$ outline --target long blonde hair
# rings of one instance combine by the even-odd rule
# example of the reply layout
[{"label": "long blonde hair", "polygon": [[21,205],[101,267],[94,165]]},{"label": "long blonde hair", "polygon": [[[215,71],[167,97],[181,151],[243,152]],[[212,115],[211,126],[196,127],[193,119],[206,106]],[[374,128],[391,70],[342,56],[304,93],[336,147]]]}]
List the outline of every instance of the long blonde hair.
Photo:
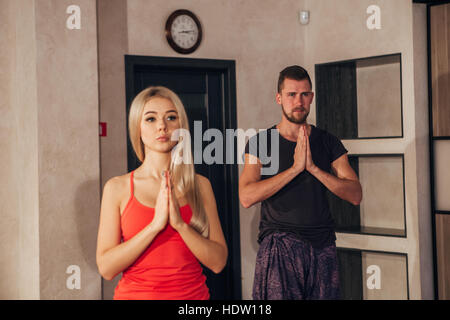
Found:
[{"label": "long blonde hair", "polygon": [[[208,237],[209,231],[209,223],[205,211],[201,194],[195,172],[190,143],[188,143],[188,148],[179,149],[181,152],[175,152],[171,159],[170,169],[173,183],[182,193],[186,198],[192,209],[193,214],[189,224],[204,237]],[[171,90],[165,87],[159,86],[146,88],[137,95],[132,102],[130,107],[128,124],[129,126],[129,135],[131,143],[138,159],[143,162],[145,158],[145,149],[141,137],[140,123],[143,115],[144,106],[148,101],[154,97],[160,97],[168,99],[172,102],[178,112],[180,128],[189,131],[189,122],[183,104],[178,96]],[[185,137],[180,136],[178,145],[180,145],[181,139],[185,139]],[[176,161],[183,157],[184,161]]]}]

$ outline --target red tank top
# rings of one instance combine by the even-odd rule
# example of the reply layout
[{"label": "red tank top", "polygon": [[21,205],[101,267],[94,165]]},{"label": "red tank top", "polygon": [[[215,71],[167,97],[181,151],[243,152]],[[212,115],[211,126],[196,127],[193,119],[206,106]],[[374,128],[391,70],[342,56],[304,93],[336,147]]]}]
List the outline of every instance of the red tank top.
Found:
[{"label": "red tank top", "polygon": [[[135,262],[125,270],[115,290],[114,299],[119,300],[125,299],[140,300],[209,300],[209,291],[206,285],[206,278],[199,262],[184,242],[179,233],[168,224],[153,240],[149,246]],[[134,196],[133,171],[130,176],[131,196],[121,216],[121,229],[123,241],[127,241],[140,231],[151,222],[154,216],[154,208],[148,207],[140,203]],[[190,206],[186,205],[180,208],[180,214],[185,222],[189,223],[192,213]]]}]

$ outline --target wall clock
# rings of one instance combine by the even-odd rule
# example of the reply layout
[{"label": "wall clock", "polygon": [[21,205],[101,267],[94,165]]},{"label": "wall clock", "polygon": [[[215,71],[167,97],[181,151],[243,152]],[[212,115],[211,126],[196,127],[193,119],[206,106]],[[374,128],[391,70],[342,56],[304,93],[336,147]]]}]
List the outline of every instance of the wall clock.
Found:
[{"label": "wall clock", "polygon": [[181,9],[173,12],[166,21],[165,31],[167,40],[170,46],[177,52],[183,54],[188,54],[194,52],[200,45],[202,38],[202,28],[199,19],[190,10]]}]

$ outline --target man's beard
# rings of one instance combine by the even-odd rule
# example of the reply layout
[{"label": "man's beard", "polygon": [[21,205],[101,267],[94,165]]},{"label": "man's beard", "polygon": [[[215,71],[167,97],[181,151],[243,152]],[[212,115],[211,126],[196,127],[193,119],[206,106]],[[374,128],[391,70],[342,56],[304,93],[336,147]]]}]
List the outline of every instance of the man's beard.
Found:
[{"label": "man's beard", "polygon": [[287,120],[293,123],[298,124],[305,124],[306,122],[306,120],[309,114],[310,113],[305,111],[307,110],[303,108],[304,107],[301,107],[305,113],[304,114],[302,117],[298,118],[295,117],[286,113],[283,105],[281,105],[282,107],[282,111]]}]

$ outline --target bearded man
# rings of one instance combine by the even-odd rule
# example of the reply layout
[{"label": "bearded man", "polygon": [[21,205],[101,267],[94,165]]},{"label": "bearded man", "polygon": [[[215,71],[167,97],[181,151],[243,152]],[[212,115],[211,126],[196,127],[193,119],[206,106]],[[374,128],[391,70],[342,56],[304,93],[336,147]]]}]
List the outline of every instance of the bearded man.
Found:
[{"label": "bearded man", "polygon": [[347,151],[340,140],[333,135],[308,123],[307,119],[314,96],[311,80],[306,70],[299,66],[289,66],[280,72],[276,97],[277,104],[281,106],[281,121],[267,130],[277,130],[279,134],[278,148],[273,148],[270,141],[264,141],[268,154],[273,150],[279,150],[279,154],[270,157],[278,156],[278,171],[272,175],[261,175],[261,169],[271,164],[261,160],[258,151],[248,147],[252,139],[256,139],[256,145],[261,146],[260,140],[262,136],[258,134],[247,143],[244,156],[245,162],[239,183],[239,197],[243,206],[247,208],[261,201],[261,216],[258,239],[260,246],[257,255],[253,291],[253,300],[290,299],[339,299],[339,277],[334,222],[331,215],[326,196],[326,189],[356,206],[362,201],[362,189],[357,176],[348,161]]}]

